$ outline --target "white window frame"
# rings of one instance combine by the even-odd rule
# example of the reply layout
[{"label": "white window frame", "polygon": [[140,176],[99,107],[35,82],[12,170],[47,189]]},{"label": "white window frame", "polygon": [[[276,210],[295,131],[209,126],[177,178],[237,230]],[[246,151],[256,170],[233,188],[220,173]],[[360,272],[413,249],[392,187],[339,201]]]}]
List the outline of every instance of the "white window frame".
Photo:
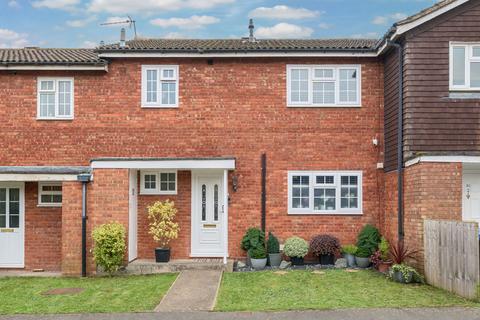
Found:
[{"label": "white window frame", "polygon": [[[363,175],[362,171],[288,171],[288,214],[293,215],[363,215],[362,205],[363,207]],[[341,176],[357,176],[358,182],[358,208],[341,208]],[[309,208],[293,208],[292,201],[293,176],[299,176],[297,175],[305,176],[309,176]],[[336,200],[335,210],[314,210],[314,189],[319,187],[326,188],[336,188],[335,200]],[[318,175],[334,176],[334,184],[316,184],[316,178]]]},{"label": "white window frame", "polygon": [[[37,120],[74,120],[74,77],[37,77]],[[54,87],[52,91],[49,92],[55,92],[55,117],[41,116],[41,111],[40,96],[42,92],[46,92],[46,90],[41,90],[41,85],[42,81],[54,81]],[[58,81],[66,81],[70,82],[71,86],[70,102],[71,110],[71,114],[64,116],[59,115],[59,110],[58,87]]]},{"label": "white window frame", "polygon": [[[145,195],[176,195],[178,188],[178,178],[177,171],[170,170],[168,171],[164,170],[158,171],[160,170],[142,170],[140,173],[140,194]],[[175,190],[161,191],[161,182],[160,178],[162,173],[165,174],[165,173],[169,174],[174,173],[175,175]],[[156,175],[156,189],[145,189],[145,175]]]},{"label": "white window frame", "polygon": [[[179,104],[179,65],[142,65],[141,70],[142,75],[141,78],[141,104],[142,108],[178,108]],[[155,70],[157,73],[157,102],[147,102],[147,72],[150,70]],[[176,91],[175,102],[170,104],[162,104],[162,82],[175,82],[175,89]],[[167,70],[173,70],[174,72],[173,78],[163,78],[163,70]]]},{"label": "white window frame", "polygon": [[[287,107],[361,107],[362,95],[361,87],[362,79],[361,65],[294,65],[288,64],[286,70],[287,101]],[[291,73],[292,69],[308,69],[308,101],[303,103],[295,102],[291,101],[291,85],[290,87]],[[339,98],[340,94],[339,86],[340,80],[340,70],[344,69],[355,69],[357,72],[357,101],[353,102],[340,102]],[[335,82],[335,103],[327,103],[325,104],[313,103],[313,84],[314,80],[326,82]],[[333,78],[329,79],[316,79],[313,77],[315,69],[333,69]]]},{"label": "white window frame", "polygon": [[[480,57],[473,57],[473,47],[480,47],[480,42],[450,42],[449,49],[449,87],[450,91],[480,91],[480,87],[471,87],[470,62],[476,62],[480,63]],[[460,47],[465,48],[465,85],[453,85],[453,48]]]},{"label": "white window frame", "polygon": [[62,202],[63,200],[63,189],[62,187],[62,191],[43,191],[43,186],[62,186],[62,182],[38,182],[38,206],[43,207],[61,207],[63,203],[51,203],[47,202],[47,203],[42,202],[42,195],[62,195]]}]

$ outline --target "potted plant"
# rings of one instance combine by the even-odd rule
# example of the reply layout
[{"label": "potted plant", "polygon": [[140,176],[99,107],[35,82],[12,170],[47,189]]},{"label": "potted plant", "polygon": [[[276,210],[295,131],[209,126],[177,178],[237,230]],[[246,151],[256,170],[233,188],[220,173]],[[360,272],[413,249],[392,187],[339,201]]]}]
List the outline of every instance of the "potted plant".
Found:
[{"label": "potted plant", "polygon": [[280,247],[278,239],[270,232],[269,233],[267,242],[267,246],[268,258],[270,266],[275,267],[279,267],[282,259],[280,251]]},{"label": "potted plant", "polygon": [[370,265],[370,259],[371,253],[369,248],[359,247],[358,248],[355,255],[355,261],[356,265],[360,268],[368,268]]},{"label": "potted plant", "polygon": [[168,246],[171,240],[178,238],[178,233],[180,229],[178,224],[174,221],[177,211],[173,202],[167,200],[163,202],[159,201],[148,207],[149,232],[153,237],[154,240],[159,243],[160,246],[155,249],[155,254],[156,262],[168,262],[170,259],[170,249]]},{"label": "potted plant", "polygon": [[308,252],[308,242],[303,239],[299,237],[294,236],[289,238],[285,242],[284,247],[284,251],[285,255],[289,257],[293,265],[304,265],[304,258]]},{"label": "potted plant", "polygon": [[405,264],[394,264],[391,268],[390,274],[390,278],[395,281],[399,283],[423,283],[423,278],[414,268],[409,266]]},{"label": "potted plant", "polygon": [[342,247],[342,251],[344,256],[347,261],[347,266],[350,267],[354,267],[355,265],[355,255],[358,249],[359,248],[355,245],[351,244],[350,245],[346,245]]},{"label": "potted plant", "polygon": [[[381,240],[378,249],[380,261],[378,263],[376,267],[379,272],[386,273],[392,264],[392,262],[389,258],[390,251],[389,249],[390,245],[386,238],[381,236]],[[372,262],[373,264],[373,260],[372,258]]]},{"label": "potted plant", "polygon": [[381,236],[379,230],[375,227],[371,225],[367,224],[362,229],[358,235],[357,240],[357,244],[356,244],[358,248],[364,248],[364,249],[369,251],[369,255],[368,256],[372,255],[378,248],[379,242],[380,244]]},{"label": "potted plant", "polygon": [[335,255],[339,252],[340,248],[340,244],[339,240],[335,237],[330,235],[317,235],[311,240],[310,244],[310,248],[313,253],[314,254],[319,257],[319,261],[321,265],[335,265]]},{"label": "potted plant", "polygon": [[406,259],[414,259],[416,254],[419,251],[415,250],[412,250],[405,246],[403,242],[404,241],[399,241],[394,245],[390,245],[390,250],[389,254],[393,264],[404,264]]},{"label": "potted plant", "polygon": [[254,248],[250,248],[248,252],[250,257],[251,265],[255,270],[263,270],[265,267],[267,263],[267,256],[265,247],[261,246],[259,246]]},{"label": "potted plant", "polygon": [[262,230],[258,228],[252,227],[253,228],[249,228],[243,237],[241,243],[241,248],[247,252],[247,258],[246,263],[247,265],[251,265],[250,258],[249,254],[250,255],[249,251],[250,249],[259,247],[265,245],[265,234]]}]

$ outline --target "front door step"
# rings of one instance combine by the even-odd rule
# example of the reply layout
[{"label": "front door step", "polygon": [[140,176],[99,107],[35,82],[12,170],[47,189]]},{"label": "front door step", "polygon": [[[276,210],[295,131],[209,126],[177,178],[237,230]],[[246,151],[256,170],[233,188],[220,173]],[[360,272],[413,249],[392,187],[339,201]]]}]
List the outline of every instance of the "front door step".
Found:
[{"label": "front door step", "polygon": [[186,259],[172,260],[167,263],[157,263],[153,260],[147,260],[141,259],[130,262],[126,269],[126,273],[131,274],[137,274],[141,275],[150,274],[166,273],[179,272],[187,270],[212,270],[225,271],[229,272],[233,271],[233,261],[228,260],[226,265],[224,264],[222,259]]}]

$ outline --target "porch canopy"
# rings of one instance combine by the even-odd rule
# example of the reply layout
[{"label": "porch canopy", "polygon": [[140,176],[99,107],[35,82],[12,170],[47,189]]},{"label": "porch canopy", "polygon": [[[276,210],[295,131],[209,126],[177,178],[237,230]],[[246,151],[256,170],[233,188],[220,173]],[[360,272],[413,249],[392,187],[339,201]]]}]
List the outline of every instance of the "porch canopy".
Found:
[{"label": "porch canopy", "polygon": [[173,169],[182,170],[205,169],[210,169],[235,170],[235,158],[233,157],[192,158],[133,158],[115,157],[113,158],[97,158],[91,160],[91,168],[94,169]]},{"label": "porch canopy", "polygon": [[74,181],[78,180],[78,177],[84,175],[89,175],[91,171],[90,167],[86,166],[0,166],[0,181]]}]

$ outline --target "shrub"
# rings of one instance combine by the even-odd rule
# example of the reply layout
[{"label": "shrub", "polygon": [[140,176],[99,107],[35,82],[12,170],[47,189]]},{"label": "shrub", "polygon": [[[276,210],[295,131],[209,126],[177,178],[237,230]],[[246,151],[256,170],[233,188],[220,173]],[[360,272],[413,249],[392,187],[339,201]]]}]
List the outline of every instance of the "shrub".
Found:
[{"label": "shrub", "polygon": [[384,261],[381,257],[381,252],[382,251],[378,250],[371,255],[370,260],[376,269],[377,268],[378,268],[380,264]]},{"label": "shrub", "polygon": [[357,251],[356,252],[355,256],[363,258],[367,258],[371,256],[370,250],[366,248],[362,247],[358,247]]},{"label": "shrub", "polygon": [[330,235],[317,235],[311,240],[310,245],[310,249],[316,256],[325,255],[334,255],[338,253],[340,249],[340,244],[339,240],[335,237]]},{"label": "shrub", "polygon": [[160,247],[165,248],[167,247],[171,240],[178,238],[178,234],[180,229],[178,223],[174,222],[175,217],[177,213],[177,209],[175,207],[174,202],[167,200],[163,202],[159,201],[148,207],[149,228],[149,232],[153,237],[154,240],[160,244]]},{"label": "shrub", "polygon": [[[394,264],[391,268],[389,275],[390,278],[393,278],[393,274],[396,272],[400,272],[401,273],[403,278],[407,283],[411,282],[412,283],[424,283],[425,281],[422,275],[419,274],[414,268],[409,266],[405,264]],[[410,280],[410,274],[412,274],[412,278]]]},{"label": "shrub", "polygon": [[381,239],[380,243],[378,247],[380,253],[380,257],[382,260],[383,261],[387,261],[389,257],[389,253],[390,251],[389,249],[390,245],[386,238],[382,236]]},{"label": "shrub", "polygon": [[94,241],[93,256],[96,264],[102,267],[104,271],[110,274],[110,275],[118,270],[123,263],[126,247],[125,241],[126,233],[124,226],[119,223],[110,223],[101,225],[95,228],[92,233],[93,243]]},{"label": "shrub", "polygon": [[272,254],[276,254],[280,252],[280,247],[278,239],[270,232],[269,233],[267,243],[267,252]]},{"label": "shrub", "polygon": [[264,247],[265,245],[265,233],[261,230],[258,228],[249,228],[246,233],[242,239],[241,246],[243,250],[247,251],[251,249],[251,248]]},{"label": "shrub", "polygon": [[369,252],[368,256],[372,255],[378,248],[378,246],[381,237],[378,229],[375,227],[371,225],[368,224],[363,227],[358,236],[357,241],[357,245],[359,248],[363,248],[369,251]]},{"label": "shrub", "polygon": [[257,259],[265,259],[266,257],[266,250],[263,246],[260,246],[252,248],[248,250],[250,257],[250,258]]},{"label": "shrub", "polygon": [[411,258],[415,258],[415,254],[419,251],[415,250],[412,250],[405,246],[403,242],[404,241],[398,241],[396,245],[391,245],[390,248],[390,256],[394,264],[399,264],[397,265],[403,264],[405,260]]},{"label": "shrub", "polygon": [[303,239],[299,237],[294,236],[289,238],[285,241],[284,248],[284,253],[289,257],[295,257],[302,258],[307,255],[308,251],[308,242]]},{"label": "shrub", "polygon": [[355,255],[358,249],[358,247],[356,245],[350,244],[342,247],[342,252],[346,254],[348,254]]}]

